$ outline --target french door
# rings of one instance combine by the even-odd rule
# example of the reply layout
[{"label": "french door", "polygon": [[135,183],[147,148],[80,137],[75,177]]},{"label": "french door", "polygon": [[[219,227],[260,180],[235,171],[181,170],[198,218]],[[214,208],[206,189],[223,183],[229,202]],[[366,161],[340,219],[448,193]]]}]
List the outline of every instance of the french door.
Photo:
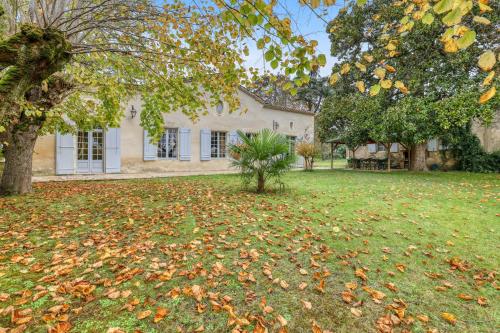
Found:
[{"label": "french door", "polygon": [[78,131],[77,142],[77,173],[104,173],[104,133],[102,129],[97,129],[92,131]]}]

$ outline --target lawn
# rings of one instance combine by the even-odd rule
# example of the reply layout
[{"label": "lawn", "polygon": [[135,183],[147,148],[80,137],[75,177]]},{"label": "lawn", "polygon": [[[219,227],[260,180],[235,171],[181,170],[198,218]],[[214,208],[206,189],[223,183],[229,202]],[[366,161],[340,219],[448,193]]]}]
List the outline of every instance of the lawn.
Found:
[{"label": "lawn", "polygon": [[287,192],[259,195],[242,191],[237,175],[192,177],[148,180],[94,182],[64,182],[35,184],[35,193],[20,197],[0,198],[0,328],[19,328],[8,332],[47,332],[68,332],[247,332],[402,332],[498,332],[500,321],[497,274],[500,261],[499,205],[500,179],[498,175],[481,175],[461,173],[383,173],[320,170],[312,172],[293,171],[285,179]]},{"label": "lawn", "polygon": [[[315,160],[314,165],[315,168],[331,168],[331,160]],[[333,167],[336,169],[340,169],[348,167],[347,166],[347,160],[345,159],[334,159],[333,163]]]}]

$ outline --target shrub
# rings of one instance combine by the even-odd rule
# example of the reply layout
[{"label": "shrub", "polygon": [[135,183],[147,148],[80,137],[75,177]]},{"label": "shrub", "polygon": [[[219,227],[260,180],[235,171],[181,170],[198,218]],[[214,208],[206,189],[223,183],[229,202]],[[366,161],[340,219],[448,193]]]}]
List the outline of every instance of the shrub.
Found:
[{"label": "shrub", "polygon": [[301,142],[297,144],[296,149],[297,154],[303,157],[304,159],[304,167],[306,171],[312,171],[314,162],[314,158],[319,154],[318,150],[314,144],[305,142]]},{"label": "shrub", "polygon": [[229,145],[230,156],[232,157],[232,165],[240,169],[242,178],[245,185],[249,185],[254,179],[257,183],[257,192],[264,192],[267,181],[271,179],[280,182],[281,175],[290,169],[295,161],[294,155],[289,153],[289,146],[288,139],[283,135],[274,132],[268,129],[260,130],[255,136],[247,137],[242,131],[237,131],[240,143]]}]

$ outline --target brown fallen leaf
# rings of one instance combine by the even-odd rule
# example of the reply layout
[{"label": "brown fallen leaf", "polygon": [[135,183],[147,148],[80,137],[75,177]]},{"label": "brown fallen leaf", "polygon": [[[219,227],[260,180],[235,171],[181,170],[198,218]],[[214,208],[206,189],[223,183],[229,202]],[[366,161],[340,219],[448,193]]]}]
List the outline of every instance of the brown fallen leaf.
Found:
[{"label": "brown fallen leaf", "polygon": [[285,326],[287,326],[288,323],[286,319],[280,315],[279,314],[276,318],[278,322],[279,322],[282,327]]},{"label": "brown fallen leaf", "polygon": [[164,319],[165,317],[169,312],[169,310],[165,308],[161,307],[158,307],[155,314],[153,321],[155,323],[157,323]]},{"label": "brown fallen leaf", "polygon": [[426,315],[417,315],[417,319],[421,321],[422,322],[426,323],[429,322],[429,317]]},{"label": "brown fallen leaf", "polygon": [[356,308],[350,308],[350,312],[355,316],[357,317],[361,317],[362,315],[362,311]]},{"label": "brown fallen leaf", "polygon": [[303,282],[301,283],[300,283],[298,287],[299,287],[300,290],[303,290],[308,287],[307,283]]},{"label": "brown fallen leaf", "polygon": [[105,332],[108,333],[124,333],[126,332],[121,329],[122,328],[113,327],[111,328],[110,328]]},{"label": "brown fallen leaf", "polygon": [[468,301],[473,300],[473,297],[470,295],[462,293],[460,293],[459,295],[458,293],[458,298],[460,298],[460,299]]},{"label": "brown fallen leaf", "polygon": [[310,302],[303,300],[301,300],[302,303],[305,309],[310,310],[312,309],[312,304]]},{"label": "brown fallen leaf", "polygon": [[317,322],[313,320],[312,325],[312,332],[315,333],[323,333],[323,331],[320,326],[316,323]]},{"label": "brown fallen leaf", "polygon": [[478,297],[477,302],[479,305],[484,306],[488,305],[488,300],[484,297]]},{"label": "brown fallen leaf", "polygon": [[141,320],[148,317],[152,314],[152,311],[150,310],[144,310],[146,311],[142,311],[137,314],[137,319]]},{"label": "brown fallen leaf", "polygon": [[359,268],[355,270],[355,276],[360,278],[363,281],[367,281],[367,276],[364,270],[365,269]]},{"label": "brown fallen leaf", "polygon": [[289,285],[285,280],[281,280],[280,283],[281,288],[286,289],[288,289]]}]

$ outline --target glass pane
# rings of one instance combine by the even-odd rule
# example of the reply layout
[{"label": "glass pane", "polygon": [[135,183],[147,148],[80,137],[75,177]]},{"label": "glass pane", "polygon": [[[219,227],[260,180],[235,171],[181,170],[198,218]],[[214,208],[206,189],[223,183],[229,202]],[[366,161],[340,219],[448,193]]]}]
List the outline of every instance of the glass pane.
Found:
[{"label": "glass pane", "polygon": [[177,146],[178,146],[177,142],[178,138],[177,137],[178,133],[177,129],[176,129],[171,128],[167,130],[168,138],[168,157],[171,158],[177,158]]},{"label": "glass pane", "polygon": [[218,132],[212,132],[211,135],[211,157],[215,157],[214,158],[218,157]]},{"label": "glass pane", "polygon": [[82,131],[78,131],[77,142],[77,159],[83,161],[88,160],[88,145],[89,133],[87,132]]},{"label": "glass pane", "polygon": [[167,154],[167,143],[166,134],[164,133],[161,137],[160,141],[158,143],[157,157],[160,158],[166,158]]},{"label": "glass pane", "polygon": [[103,135],[102,131],[96,131],[92,133],[92,160],[97,161],[101,161],[103,158]]},{"label": "glass pane", "polygon": [[226,157],[226,133],[222,132],[219,132],[219,157]]}]

